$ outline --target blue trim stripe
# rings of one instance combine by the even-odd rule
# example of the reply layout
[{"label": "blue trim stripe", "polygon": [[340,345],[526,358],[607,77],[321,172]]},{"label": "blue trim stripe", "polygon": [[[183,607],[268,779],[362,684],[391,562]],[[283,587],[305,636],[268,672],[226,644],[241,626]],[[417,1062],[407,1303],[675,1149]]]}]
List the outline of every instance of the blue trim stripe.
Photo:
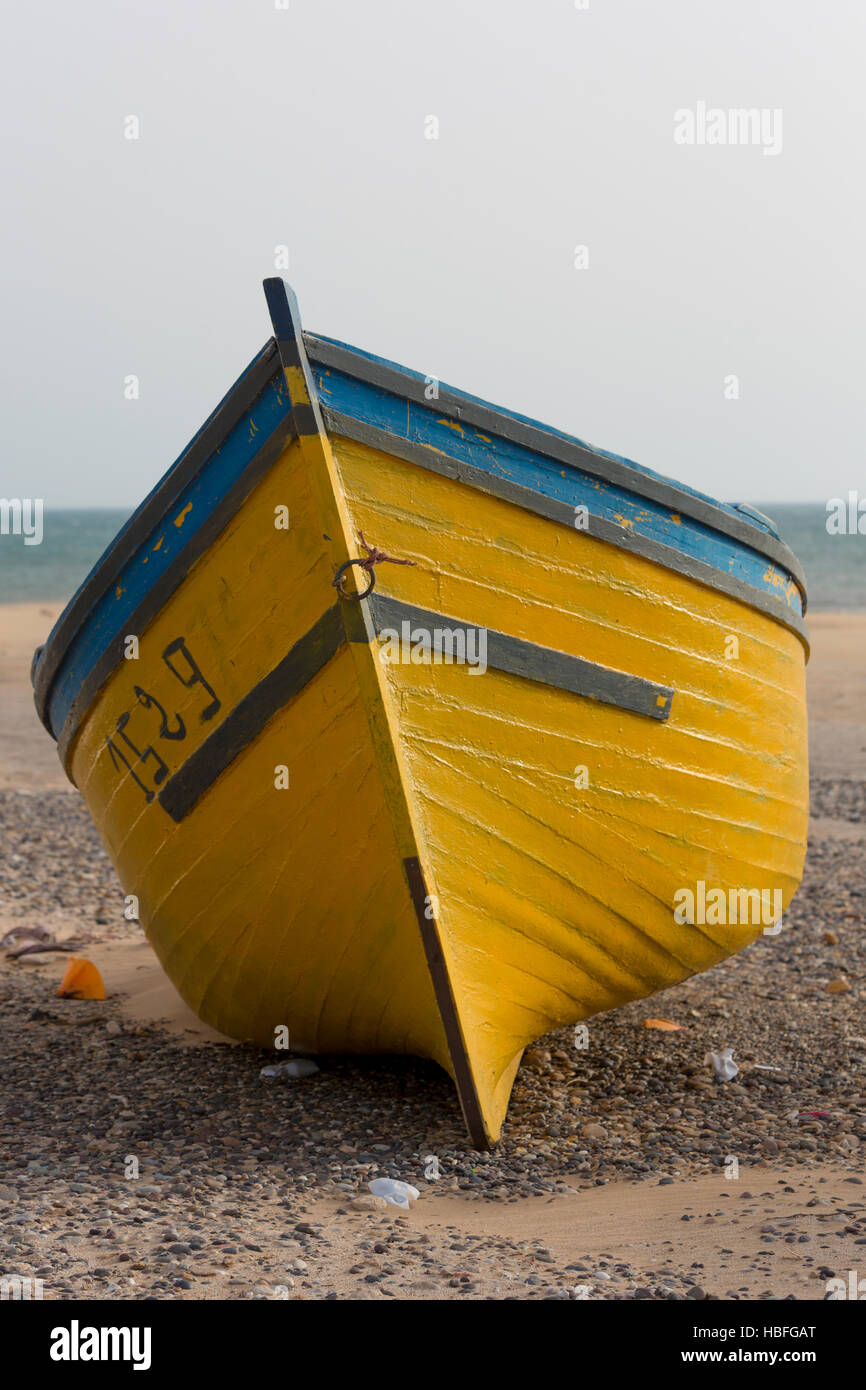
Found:
[{"label": "blue trim stripe", "polygon": [[588,512],[675,549],[787,603],[797,617],[803,614],[800,590],[791,577],[768,559],[735,539],[719,533],[700,522],[572,467],[563,465],[512,442],[436,414],[435,407],[422,406],[330,368],[316,368],[316,383],[321,403],[329,409],[454,458],[490,474],[538,492],[573,507],[586,506]]},{"label": "blue trim stripe", "polygon": [[109,590],[95,603],[84,625],[73,638],[55,677],[48,702],[49,724],[57,738],[81,685],[114,638],[127,632],[126,624],[151,587],[182,554],[186,546],[272,434],[286,420],[291,410],[283,374],[281,370],[267,385],[250,410],[213,453],[196,476],[180,494],[161,523],[134,553]]},{"label": "blue trim stripe", "polygon": [[[738,504],[726,503],[643,465],[530,417],[491,403],[444,382],[439,381],[439,390],[461,401],[493,411],[504,419],[518,422],[542,431],[550,437],[586,450],[599,457],[610,460],[623,466],[642,476],[675,486],[679,492],[720,509],[740,520],[746,520],[757,529],[779,539],[779,532],[773,520],[749,508],[746,515]],[[324,335],[315,335],[318,342],[331,345],[384,368],[423,388],[430,378],[392,361]]]}]

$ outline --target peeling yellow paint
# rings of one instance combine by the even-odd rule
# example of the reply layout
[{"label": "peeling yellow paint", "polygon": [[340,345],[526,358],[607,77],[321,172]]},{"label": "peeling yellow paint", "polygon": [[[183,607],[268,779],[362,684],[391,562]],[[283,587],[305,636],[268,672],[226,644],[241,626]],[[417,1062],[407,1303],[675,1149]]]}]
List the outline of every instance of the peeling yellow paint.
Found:
[{"label": "peeling yellow paint", "polygon": [[671,519],[675,524],[680,525],[682,524],[682,519],[680,514],[675,513],[671,512]]},{"label": "peeling yellow paint", "polygon": [[186,518],[193,508],[192,502],[189,502],[183,509],[174,520],[174,525],[179,528],[183,525]]},{"label": "peeling yellow paint", "polygon": [[436,422],[443,424],[457,432],[461,437],[465,437],[465,432],[462,426],[456,422],[445,418],[441,418]]},{"label": "peeling yellow paint", "polygon": [[630,518],[625,517],[621,514],[615,513],[615,520],[622,526],[630,529],[634,529],[634,521]]},{"label": "peeling yellow paint", "polygon": [[763,576],[764,582],[772,584],[774,588],[782,590],[785,599],[789,606],[793,604],[794,597],[799,591],[797,585],[786,575],[770,564]]},{"label": "peeling yellow paint", "polygon": [[163,544],[164,540],[164,535],[161,535],[153,547],[153,551],[159,551]]},{"label": "peeling yellow paint", "polygon": [[297,366],[289,366],[284,368],[284,374],[289,393],[290,399],[293,405],[310,405],[310,399],[302,369]]}]

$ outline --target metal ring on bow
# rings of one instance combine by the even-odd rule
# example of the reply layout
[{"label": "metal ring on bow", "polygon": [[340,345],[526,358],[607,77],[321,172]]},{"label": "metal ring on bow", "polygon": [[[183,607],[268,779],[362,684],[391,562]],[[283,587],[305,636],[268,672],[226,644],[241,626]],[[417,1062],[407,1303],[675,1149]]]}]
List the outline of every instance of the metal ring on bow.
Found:
[{"label": "metal ring on bow", "polygon": [[[355,601],[366,597],[375,588],[376,578],[375,572],[368,560],[350,559],[340,566],[333,580],[333,585],[343,598]],[[363,591],[352,593],[346,591],[343,580],[345,575],[353,566],[357,566],[364,570],[369,576],[369,583]]]}]

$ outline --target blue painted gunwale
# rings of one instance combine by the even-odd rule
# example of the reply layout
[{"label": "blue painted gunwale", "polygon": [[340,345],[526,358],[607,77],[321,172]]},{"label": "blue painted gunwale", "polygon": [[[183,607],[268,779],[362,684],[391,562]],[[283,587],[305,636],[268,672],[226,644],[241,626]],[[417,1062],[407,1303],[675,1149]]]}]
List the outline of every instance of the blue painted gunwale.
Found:
[{"label": "blue painted gunwale", "polygon": [[[443,414],[443,407],[434,401],[424,405],[317,363],[311,354],[322,406],[411,441],[575,507],[585,505],[590,513],[664,544],[787,604],[798,617],[804,611],[798,587],[787,571],[751,547],[639,494],[640,477],[652,478],[676,488],[677,492],[718,508],[755,531],[756,547],[776,530],[703,494],[570,436],[441,384],[441,390],[512,420],[543,430],[546,434],[635,471],[634,489],[621,487],[498,436],[463,426]],[[181,557],[189,543],[267,441],[292,412],[282,373],[277,369],[253,405],[208,457],[190,483],[176,495],[162,520],[134,550],[71,637],[50,686],[46,704],[47,723],[57,738],[80,689],[112,642],[128,630],[129,620],[154,584]],[[418,383],[427,381],[424,376],[330,339],[319,339],[389,368]],[[116,540],[90,573],[82,589],[92,582],[116,548]],[[118,540],[129,530],[142,509],[144,502],[119,534]],[[188,448],[162,479],[166,482],[188,452]]]},{"label": "blue painted gunwale", "polygon": [[[382,430],[395,437],[426,446],[469,465],[575,507],[584,505],[589,513],[630,529],[636,534],[664,544],[787,603],[795,615],[802,616],[802,602],[797,585],[785,571],[746,545],[670,508],[534,452],[502,437],[492,438],[470,426],[459,426],[434,410],[348,376],[331,368],[316,368],[316,384],[322,406]],[[743,515],[730,506],[728,513],[743,521]],[[692,492],[703,501],[713,501]]]},{"label": "blue painted gunwale", "polygon": [[[519,422],[552,438],[623,466],[634,474],[638,490],[642,476],[674,487],[679,494],[705,503],[778,539],[780,534],[773,520],[751,509],[745,514],[738,504],[726,503],[648,467],[528,416],[500,406],[439,380],[438,387],[440,393],[463,403],[491,411],[504,420]],[[317,361],[315,343],[323,343],[342,350],[356,358],[382,368],[397,381],[401,378],[424,388],[433,379],[393,361],[328,336],[308,334],[308,355],[313,363]],[[428,408],[435,413],[436,407],[433,403]],[[391,392],[402,399],[400,391]]]}]

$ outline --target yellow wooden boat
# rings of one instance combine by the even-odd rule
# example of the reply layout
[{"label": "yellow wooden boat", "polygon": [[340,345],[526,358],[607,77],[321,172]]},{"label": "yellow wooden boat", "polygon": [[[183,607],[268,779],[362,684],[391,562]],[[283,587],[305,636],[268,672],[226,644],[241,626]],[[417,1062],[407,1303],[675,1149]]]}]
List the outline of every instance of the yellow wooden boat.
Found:
[{"label": "yellow wooden boat", "polygon": [[267,1048],[285,1036],[301,1052],[404,1052],[435,1059],[453,1076],[472,1141],[482,1148],[498,1138],[523,1048],[542,1034],[666,987],[738,950],[777,921],[801,879],[807,831],[804,580],[797,561],[760,513],[711,499],[605,451],[333,340],[302,333],[293,292],[279,279],[264,282],[274,335],[105,553],[33,660],[36,702],[166,971],[187,1003],[216,1029]]}]

